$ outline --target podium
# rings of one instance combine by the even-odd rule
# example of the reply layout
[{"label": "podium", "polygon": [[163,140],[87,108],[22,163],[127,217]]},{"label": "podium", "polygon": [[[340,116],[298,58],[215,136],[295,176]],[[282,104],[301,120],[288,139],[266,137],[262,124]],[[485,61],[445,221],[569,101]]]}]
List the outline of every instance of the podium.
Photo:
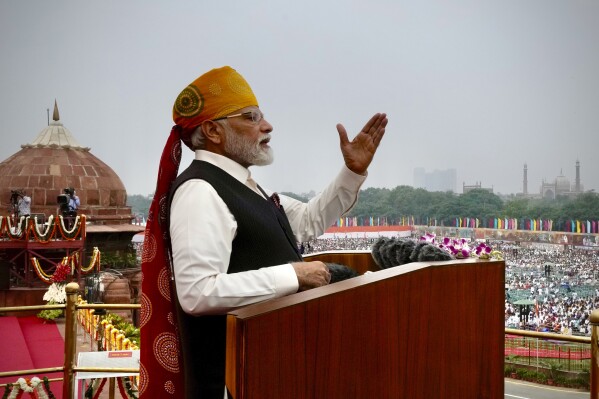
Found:
[{"label": "podium", "polygon": [[[438,398],[461,399],[504,398],[504,261],[469,259],[443,262],[413,263],[367,274],[323,287],[237,309],[227,315],[227,359],[226,382],[233,399],[267,399],[271,398],[310,399]],[[335,261],[357,268],[347,257],[342,262],[328,253],[307,260]],[[362,269],[373,269],[372,261],[358,253]]]}]

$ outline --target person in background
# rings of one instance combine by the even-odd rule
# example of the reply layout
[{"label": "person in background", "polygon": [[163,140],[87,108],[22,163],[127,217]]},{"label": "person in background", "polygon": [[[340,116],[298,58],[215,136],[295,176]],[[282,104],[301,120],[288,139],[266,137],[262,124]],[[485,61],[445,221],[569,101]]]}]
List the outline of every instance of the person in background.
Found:
[{"label": "person in background", "polygon": [[77,216],[77,211],[80,205],[80,199],[76,194],[76,193],[75,189],[71,187],[72,188],[66,189],[68,190],[67,194],[69,195],[68,209],[70,216],[74,216],[73,217]]},{"label": "person in background", "polygon": [[63,217],[64,222],[67,229],[71,229],[75,222],[78,212],[77,212],[80,205],[80,198],[76,194],[75,188],[70,187],[63,190],[66,197],[66,202],[61,204],[59,210]]},{"label": "person in background", "polygon": [[[162,155],[156,192],[150,211],[144,244],[142,317],[141,334],[142,346],[140,396],[147,392],[152,397],[179,397],[213,399],[225,397],[225,361],[226,313],[231,309],[329,284],[331,275],[323,262],[304,262],[297,245],[319,235],[354,205],[372,159],[385,132],[388,117],[383,113],[375,114],[351,142],[343,125],[337,127],[344,164],[336,177],[322,193],[306,203],[264,189],[253,180],[249,167],[272,164],[273,152],[270,146],[273,128],[265,117],[251,88],[242,76],[229,66],[204,73],[181,92],[174,105],[173,116],[175,123]],[[195,152],[195,161],[177,177],[182,142]],[[174,277],[174,288],[167,282]]]},{"label": "person in background", "polygon": [[17,204],[18,212],[17,216],[20,218],[21,217],[26,217],[30,216],[31,212],[31,198],[28,196],[24,190],[19,190],[17,193]]}]

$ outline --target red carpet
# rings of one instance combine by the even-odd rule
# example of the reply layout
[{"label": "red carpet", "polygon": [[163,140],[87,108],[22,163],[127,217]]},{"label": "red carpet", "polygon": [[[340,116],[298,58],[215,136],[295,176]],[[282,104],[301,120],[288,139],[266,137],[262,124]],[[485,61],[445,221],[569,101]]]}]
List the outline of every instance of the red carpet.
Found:
[{"label": "red carpet", "polygon": [[[0,371],[12,371],[54,367],[61,367],[64,363],[64,341],[55,323],[51,322],[46,322],[34,316],[28,317],[0,317]],[[62,397],[62,381],[51,383],[51,389],[57,399]],[[19,377],[5,377],[0,379],[0,383],[15,382]],[[62,377],[62,373],[53,373],[36,376],[41,378],[45,376],[49,378]]]},{"label": "red carpet", "polygon": [[[1,334],[0,343],[0,371],[8,371],[32,369],[33,363],[17,317],[0,317],[0,330]],[[17,378],[11,377],[0,378],[0,383],[14,382]]]}]

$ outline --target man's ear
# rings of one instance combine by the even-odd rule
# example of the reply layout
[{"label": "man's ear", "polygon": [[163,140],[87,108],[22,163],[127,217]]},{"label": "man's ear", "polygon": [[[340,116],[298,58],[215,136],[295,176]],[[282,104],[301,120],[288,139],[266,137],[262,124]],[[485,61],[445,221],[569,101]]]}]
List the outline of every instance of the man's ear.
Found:
[{"label": "man's ear", "polygon": [[224,131],[223,127],[219,124],[211,120],[207,120],[201,123],[201,127],[203,135],[205,136],[207,140],[215,144],[220,144],[223,140]]}]

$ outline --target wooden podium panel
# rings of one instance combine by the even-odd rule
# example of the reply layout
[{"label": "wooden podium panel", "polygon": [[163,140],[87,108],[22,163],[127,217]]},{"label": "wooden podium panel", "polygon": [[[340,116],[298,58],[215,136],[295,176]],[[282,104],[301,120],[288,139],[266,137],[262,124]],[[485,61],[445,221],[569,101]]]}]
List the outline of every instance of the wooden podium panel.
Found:
[{"label": "wooden podium panel", "polygon": [[349,398],[422,398],[475,399],[504,397],[503,362],[504,354],[504,262],[471,259],[460,261],[414,263],[365,275],[323,287],[250,306],[229,313],[227,323],[227,386],[235,399],[302,398],[320,399]]}]

